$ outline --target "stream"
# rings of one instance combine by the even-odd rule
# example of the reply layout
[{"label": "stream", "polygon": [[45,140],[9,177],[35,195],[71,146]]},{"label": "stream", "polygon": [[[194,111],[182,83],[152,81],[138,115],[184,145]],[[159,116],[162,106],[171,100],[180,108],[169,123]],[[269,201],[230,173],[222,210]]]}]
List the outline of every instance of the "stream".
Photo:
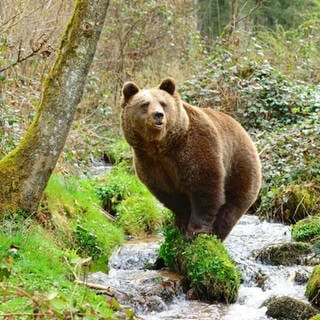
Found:
[{"label": "stream", "polygon": [[147,320],[174,319],[189,320],[194,319],[209,320],[260,320],[273,319],[265,316],[266,308],[261,306],[264,301],[272,296],[289,296],[306,301],[304,296],[305,284],[300,285],[294,280],[296,274],[308,276],[312,269],[304,266],[279,266],[263,265],[255,260],[254,253],[265,246],[287,242],[291,240],[290,227],[281,224],[262,222],[257,217],[245,215],[240,220],[224,243],[243,275],[243,281],[240,287],[238,301],[232,305],[216,304],[209,304],[193,300],[188,300],[182,291],[180,283],[181,277],[176,274],[166,271],[145,270],[145,265],[155,263],[161,240],[161,236],[148,239],[128,241],[111,256],[109,263],[110,272],[106,274],[99,272],[90,274],[88,281],[109,286],[114,290],[116,299],[123,305],[129,305],[137,314],[139,318]]}]

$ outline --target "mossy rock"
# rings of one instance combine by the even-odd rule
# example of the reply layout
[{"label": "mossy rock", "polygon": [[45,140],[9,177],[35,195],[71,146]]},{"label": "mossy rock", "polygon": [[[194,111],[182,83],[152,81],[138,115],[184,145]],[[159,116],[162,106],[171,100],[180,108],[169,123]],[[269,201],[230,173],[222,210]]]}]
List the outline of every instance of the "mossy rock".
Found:
[{"label": "mossy rock", "polygon": [[293,224],[309,216],[319,214],[320,210],[320,192],[317,186],[316,182],[312,182],[302,185],[291,185],[282,190],[275,196],[274,203],[274,207],[272,210],[272,220],[288,224]]},{"label": "mossy rock", "polygon": [[263,248],[257,255],[256,260],[258,260],[265,264],[276,265],[283,265],[288,266],[296,264],[304,264],[305,258],[313,252],[311,244],[302,242],[289,242],[291,243],[286,243],[267,247]]},{"label": "mossy rock", "polygon": [[292,238],[296,241],[302,241],[315,242],[320,239],[320,218],[319,216],[315,216],[313,217],[309,217],[302,220],[298,222],[293,226],[292,231]]},{"label": "mossy rock", "polygon": [[197,236],[193,241],[186,241],[180,232],[177,228],[168,228],[165,232],[165,240],[160,249],[160,257],[164,259],[166,265],[185,275],[190,283],[191,287],[195,292],[195,294],[200,300],[211,301],[217,301],[231,303],[236,301],[240,284],[240,275],[223,244],[214,236],[202,234]]},{"label": "mossy rock", "polygon": [[266,315],[275,319],[280,320],[309,320],[310,318],[318,313],[318,310],[313,307],[309,304],[299,300],[286,296],[281,297],[275,297],[267,300],[263,305],[267,307]]},{"label": "mossy rock", "polygon": [[318,266],[315,266],[311,275],[307,283],[306,291],[305,294],[309,301],[314,305],[318,307],[320,307],[320,265],[316,265]]}]

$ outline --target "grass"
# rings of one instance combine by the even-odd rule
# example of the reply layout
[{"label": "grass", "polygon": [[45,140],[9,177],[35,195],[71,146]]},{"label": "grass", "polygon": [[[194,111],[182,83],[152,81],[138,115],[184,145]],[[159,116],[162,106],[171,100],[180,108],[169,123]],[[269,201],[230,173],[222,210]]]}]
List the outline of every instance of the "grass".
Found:
[{"label": "grass", "polygon": [[38,213],[34,216],[27,216],[24,212],[19,212],[12,216],[4,218],[1,222],[0,245],[0,298],[2,302],[0,308],[0,316],[6,314],[20,314],[18,319],[29,319],[35,311],[44,318],[75,319],[82,317],[89,319],[111,319],[113,312],[104,296],[100,296],[83,285],[76,284],[74,279],[82,279],[85,274],[94,270],[101,270],[106,271],[108,259],[115,247],[123,242],[124,232],[120,227],[106,218],[102,211],[100,201],[96,193],[96,180],[81,180],[74,177],[65,177],[53,174],[45,191],[44,197]]},{"label": "grass", "polygon": [[52,220],[58,228],[58,230],[62,230],[66,235],[65,240],[72,248],[74,241],[79,253],[83,256],[89,256],[100,251],[100,254],[95,256],[95,260],[99,260],[99,262],[106,261],[116,246],[123,241],[124,237],[122,229],[117,226],[106,218],[101,209],[101,204],[96,191],[96,187],[97,181],[88,179],[80,180],[74,177],[66,178],[62,176],[52,176],[47,187],[45,194],[48,210],[52,216]]},{"label": "grass", "polygon": [[16,315],[19,319],[32,319],[36,313],[43,318],[55,318],[62,319],[75,318],[82,313],[88,319],[110,319],[113,313],[103,296],[99,296],[82,285],[74,284],[74,275],[81,277],[83,270],[79,267],[81,260],[74,250],[66,248],[57,237],[55,233],[44,228],[32,219],[25,220],[20,217],[11,217],[9,220],[2,221],[1,226],[2,230],[0,238],[0,301],[0,317],[6,315],[14,320]]}]

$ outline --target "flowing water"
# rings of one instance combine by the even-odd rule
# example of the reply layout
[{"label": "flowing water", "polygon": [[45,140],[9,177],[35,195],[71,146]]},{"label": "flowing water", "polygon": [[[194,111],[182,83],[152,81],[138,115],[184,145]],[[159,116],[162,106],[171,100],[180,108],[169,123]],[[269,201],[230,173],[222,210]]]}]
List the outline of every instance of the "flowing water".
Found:
[{"label": "flowing water", "polygon": [[290,267],[263,265],[255,260],[254,253],[265,246],[287,242],[291,240],[289,227],[281,224],[273,224],[259,221],[256,216],[244,216],[235,227],[224,243],[243,274],[243,282],[240,288],[237,302],[229,306],[221,304],[209,304],[193,300],[187,300],[179,285],[179,276],[173,273],[149,270],[145,270],[145,265],[153,263],[156,259],[161,240],[161,238],[154,238],[141,241],[129,241],[110,258],[110,271],[108,275],[98,272],[89,276],[89,281],[113,287],[116,297],[121,303],[130,305],[137,313],[140,318],[147,320],[174,319],[189,320],[194,319],[209,320],[263,320],[270,319],[265,314],[266,308],[261,306],[265,300],[272,296],[290,296],[304,301],[305,284],[299,285],[294,280],[296,273],[308,275],[311,271],[311,267],[297,266]]}]

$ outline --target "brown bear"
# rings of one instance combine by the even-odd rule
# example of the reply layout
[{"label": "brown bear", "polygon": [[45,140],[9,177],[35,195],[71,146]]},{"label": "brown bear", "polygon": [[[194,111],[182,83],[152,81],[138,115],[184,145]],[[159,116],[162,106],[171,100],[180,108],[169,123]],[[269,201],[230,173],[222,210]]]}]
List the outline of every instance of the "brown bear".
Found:
[{"label": "brown bear", "polygon": [[252,141],[246,132],[236,120],[226,114],[207,108],[194,107],[181,100],[177,92],[174,80],[169,78],[163,81],[158,88],[141,90],[134,82],[126,82],[122,88],[121,119],[121,124],[126,140],[133,147],[135,169],[138,176],[148,188],[165,206],[174,212],[176,224],[185,235],[188,240],[199,233],[213,233],[223,241],[239,219],[256,200],[261,185],[261,166],[257,151]]}]

